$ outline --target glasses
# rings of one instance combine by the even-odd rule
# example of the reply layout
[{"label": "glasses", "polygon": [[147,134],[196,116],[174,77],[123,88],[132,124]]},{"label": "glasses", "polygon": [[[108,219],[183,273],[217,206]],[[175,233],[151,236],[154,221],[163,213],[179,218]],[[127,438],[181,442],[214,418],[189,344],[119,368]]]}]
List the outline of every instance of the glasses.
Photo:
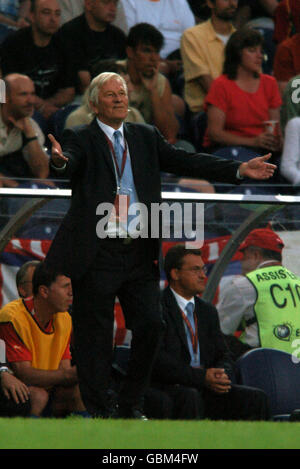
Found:
[{"label": "glasses", "polygon": [[195,273],[202,273],[206,275],[207,275],[208,270],[207,266],[200,267],[198,266],[193,266],[195,267],[185,268],[181,268],[177,270],[188,271]]}]

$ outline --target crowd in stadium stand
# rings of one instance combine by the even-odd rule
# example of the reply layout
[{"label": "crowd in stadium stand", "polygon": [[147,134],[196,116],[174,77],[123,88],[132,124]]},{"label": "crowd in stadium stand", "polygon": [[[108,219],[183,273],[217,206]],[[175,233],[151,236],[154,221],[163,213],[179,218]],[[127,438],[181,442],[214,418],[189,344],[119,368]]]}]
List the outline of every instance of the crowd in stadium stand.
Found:
[{"label": "crowd in stadium stand", "polygon": [[[36,180],[42,188],[61,184],[53,180],[49,134],[60,140],[64,130],[92,122],[94,115],[89,101],[91,80],[103,72],[116,72],[124,78],[128,86],[129,112],[125,122],[153,124],[168,142],[193,153],[204,152],[244,161],[271,151],[271,161],[279,168],[268,182],[271,193],[277,194],[276,184],[282,184],[281,193],[296,195],[300,193],[300,6],[297,0],[28,0],[1,0],[0,5],[0,70],[5,89],[0,111],[0,187],[22,187],[29,180]],[[62,357],[48,357],[47,363],[37,358],[32,348],[32,333],[40,354],[42,349],[41,330],[48,333],[61,327],[55,313],[61,310],[54,308],[50,318],[48,311],[49,299],[44,291],[62,279],[59,272],[46,281],[42,273],[36,275],[34,298],[40,307],[36,319],[37,327],[29,332],[25,309],[34,316],[33,303],[16,300],[12,306],[16,316],[8,309],[0,311],[0,338],[7,342],[0,345],[0,415],[48,415],[63,416],[69,413],[88,416],[78,390],[76,370],[71,363],[71,333],[67,324],[68,336],[55,339]],[[169,311],[165,316],[168,327],[162,361],[155,363],[152,383],[145,396],[144,411],[149,418],[192,419],[204,418],[269,419],[266,397],[259,392],[243,394],[232,381],[224,349],[226,340],[236,353],[236,342],[226,337],[235,333],[243,317],[228,323],[226,297],[220,300],[221,326],[213,324],[212,353],[216,355],[205,368],[218,370],[208,383],[198,370],[200,362],[191,367],[180,348],[172,348]],[[229,401],[223,414],[210,394],[206,389],[206,412],[198,394],[204,387],[222,393],[235,388],[235,414]],[[202,181],[202,191],[214,192],[214,180]],[[245,340],[245,347],[239,343],[239,355],[258,343]],[[33,281],[26,270],[22,276],[21,288]],[[112,403],[119,384],[122,371],[116,373],[118,383],[112,391]],[[6,358],[13,363],[14,376],[6,365]],[[177,278],[169,272],[175,290]],[[176,180],[189,188],[191,181]],[[165,302],[170,300],[170,288],[165,295]],[[264,261],[263,257],[258,259],[255,269]],[[1,354],[1,347],[6,349],[7,358]],[[20,298],[30,296],[19,290]],[[50,387],[57,387],[56,394],[49,391]],[[48,372],[35,374],[35,368]],[[178,356],[178,371],[173,357]],[[245,399],[249,405],[243,414]],[[243,295],[239,289],[236,300]],[[243,278],[248,287],[250,279]],[[210,314],[217,314],[214,307]]]},{"label": "crowd in stadium stand", "polygon": [[[171,1],[123,0],[106,2],[38,1],[21,0],[1,2],[1,68],[2,78],[15,74],[27,75],[35,86],[34,113],[28,107],[27,111],[45,135],[41,145],[49,146],[48,132],[60,138],[66,123],[69,128],[73,120],[71,114],[75,113],[74,121],[77,125],[92,120],[85,94],[92,78],[99,73],[111,69],[114,61],[123,66],[128,82],[131,111],[128,119],[154,124],[169,142],[190,150],[213,152],[232,146],[237,147],[237,158],[248,158],[254,151],[269,150],[273,151],[273,159],[279,167],[274,182],[286,184],[288,193],[294,193],[295,185],[284,165],[282,171],[280,163],[285,141],[285,127],[288,119],[279,118],[278,112],[285,116],[297,98],[297,77],[299,69],[297,50],[299,39],[299,5],[294,0],[210,1],[181,0],[180,5]],[[227,64],[233,61],[233,40],[226,46],[233,32],[246,28],[256,31],[255,45],[245,45],[257,67],[257,78],[251,78],[253,64],[238,63],[239,75],[231,78],[223,67],[227,49]],[[15,163],[15,153],[7,143],[15,132],[13,124],[7,122],[0,127],[6,148],[1,148],[0,173],[7,177],[8,155],[12,153],[12,168]],[[28,176],[46,178],[35,172],[26,170],[31,147],[23,144],[22,151],[26,150],[25,163],[16,169],[16,177]],[[280,124],[265,126],[268,120],[277,120]],[[7,86],[7,98],[14,100],[14,95]],[[276,148],[269,142],[273,139],[276,131]],[[3,180],[2,185],[14,184],[9,180]],[[227,148],[224,154],[232,157],[232,152]],[[249,121],[245,129],[241,117]],[[298,117],[296,104],[292,116]],[[236,100],[235,89],[241,99]]]}]

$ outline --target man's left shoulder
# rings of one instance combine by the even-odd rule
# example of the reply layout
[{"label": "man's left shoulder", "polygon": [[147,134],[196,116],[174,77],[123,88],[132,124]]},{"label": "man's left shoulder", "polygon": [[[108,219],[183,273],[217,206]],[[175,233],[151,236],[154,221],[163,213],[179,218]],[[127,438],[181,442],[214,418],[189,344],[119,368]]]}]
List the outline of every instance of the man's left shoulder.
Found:
[{"label": "man's left shoulder", "polygon": [[127,122],[125,123],[124,124],[124,130],[130,133],[145,134],[145,135],[150,134],[154,135],[155,133],[155,128],[154,126],[150,124],[142,123]]},{"label": "man's left shoulder", "polygon": [[217,313],[216,307],[211,303],[204,300],[198,296],[196,296],[195,299],[195,304],[199,311],[202,312],[213,313]]}]

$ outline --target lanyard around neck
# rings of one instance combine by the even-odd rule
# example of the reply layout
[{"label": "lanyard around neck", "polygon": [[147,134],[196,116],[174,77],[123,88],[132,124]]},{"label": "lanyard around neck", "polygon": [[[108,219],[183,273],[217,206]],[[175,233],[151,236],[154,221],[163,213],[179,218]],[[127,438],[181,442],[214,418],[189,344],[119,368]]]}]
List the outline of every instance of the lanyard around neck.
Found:
[{"label": "lanyard around neck", "polygon": [[181,310],[182,317],[186,324],[191,338],[193,351],[195,355],[197,354],[198,350],[198,324],[197,317],[194,311],[193,315],[194,313],[195,332],[190,322],[185,313]]},{"label": "lanyard around neck", "polygon": [[113,157],[119,181],[121,181],[123,175],[127,160],[128,151],[127,147],[127,143],[125,140],[125,147],[123,151],[122,161],[121,168],[119,166],[115,152],[114,147],[110,139],[105,135],[106,139]]}]

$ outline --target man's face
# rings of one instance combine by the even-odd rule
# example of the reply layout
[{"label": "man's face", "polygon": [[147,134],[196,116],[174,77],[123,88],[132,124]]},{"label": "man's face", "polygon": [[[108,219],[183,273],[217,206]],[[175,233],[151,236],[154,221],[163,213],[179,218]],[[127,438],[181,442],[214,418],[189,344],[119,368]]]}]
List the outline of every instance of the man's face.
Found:
[{"label": "man's face", "polygon": [[93,109],[99,119],[104,123],[113,127],[116,125],[121,124],[127,116],[128,112],[128,97],[127,92],[122,81],[116,78],[112,78],[105,82],[99,91],[98,98],[98,105],[93,105]]},{"label": "man's face", "polygon": [[44,35],[51,36],[55,34],[58,30],[60,26],[61,15],[61,11],[57,0],[38,0],[36,3],[35,10],[31,13],[31,18],[33,26],[38,32]]},{"label": "man's face", "polygon": [[8,109],[8,113],[17,120],[23,118],[28,117],[32,115],[34,111],[34,106],[36,98],[34,84],[29,78],[24,77],[19,77],[10,82],[10,90],[8,95],[6,104]]},{"label": "man's face", "polygon": [[241,262],[243,275],[245,275],[250,272],[256,269],[262,259],[259,256],[259,252],[256,250],[252,248],[246,248],[243,252],[243,258]]},{"label": "man's face", "polygon": [[235,16],[238,5],[238,0],[213,0],[215,1],[208,0],[208,4],[212,11],[212,15],[216,17],[225,21],[231,21],[234,17]]},{"label": "man's face", "polygon": [[86,8],[92,16],[94,20],[102,23],[110,23],[114,21],[116,16],[117,10],[118,0],[86,0]]},{"label": "man's face", "polygon": [[159,65],[160,57],[159,51],[151,45],[145,44],[140,43],[136,48],[128,47],[127,50],[127,54],[128,58],[134,66],[137,72],[141,73],[144,77],[149,78],[153,76]]},{"label": "man's face", "polygon": [[173,278],[175,281],[174,286],[176,286],[176,291],[182,296],[188,299],[198,294],[200,294],[204,292],[206,282],[205,265],[201,257],[197,255],[191,254],[187,254],[183,259],[182,265],[180,269],[173,269]]},{"label": "man's face", "polygon": [[72,286],[70,278],[63,275],[59,275],[56,279],[50,286],[51,287],[46,287],[46,298],[48,302],[51,309],[54,313],[67,311],[72,303],[73,299]]}]

